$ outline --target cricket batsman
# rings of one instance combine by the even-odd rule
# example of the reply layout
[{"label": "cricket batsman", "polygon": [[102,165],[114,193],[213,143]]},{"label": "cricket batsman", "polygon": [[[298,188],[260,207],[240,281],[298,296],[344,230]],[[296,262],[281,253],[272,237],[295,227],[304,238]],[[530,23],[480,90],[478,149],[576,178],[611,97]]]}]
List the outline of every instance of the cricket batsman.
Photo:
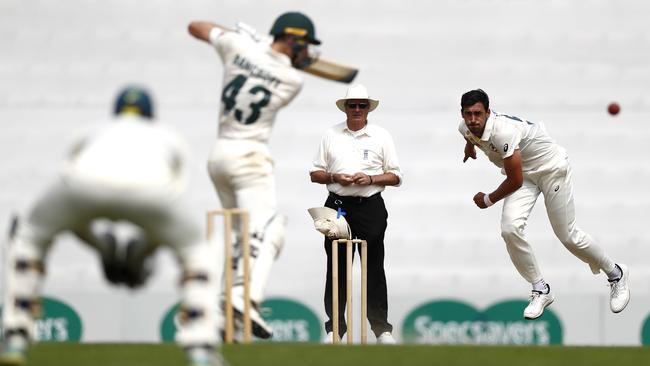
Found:
[{"label": "cricket batsman", "polygon": [[[250,214],[251,272],[250,277],[251,315],[254,335],[261,338],[271,338],[272,330],[259,315],[259,308],[272,265],[283,248],[286,220],[277,210],[273,162],[267,145],[278,111],[291,102],[301,89],[304,80],[298,71],[308,65],[313,55],[312,47],[321,43],[316,37],[314,25],[306,15],[298,12],[287,12],[276,19],[270,30],[271,39],[261,37],[248,27],[241,25],[234,31],[213,23],[202,21],[190,22],[189,33],[196,38],[206,42],[215,48],[224,66],[224,74],[217,140],[208,161],[208,170],[223,208],[237,208],[247,210]],[[240,254],[235,261],[237,270],[233,288],[232,304],[235,312],[241,315],[244,307],[242,263]]]}]

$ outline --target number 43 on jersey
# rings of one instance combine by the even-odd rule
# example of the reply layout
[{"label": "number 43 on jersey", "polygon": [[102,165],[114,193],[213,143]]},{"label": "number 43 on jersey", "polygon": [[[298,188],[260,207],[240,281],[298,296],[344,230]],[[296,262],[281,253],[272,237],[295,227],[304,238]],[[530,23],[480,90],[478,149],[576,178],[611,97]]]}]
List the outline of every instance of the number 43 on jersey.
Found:
[{"label": "number 43 on jersey", "polygon": [[247,77],[243,75],[238,75],[225,86],[222,92],[221,100],[224,104],[224,114],[228,114],[234,107],[234,115],[237,121],[244,124],[251,124],[256,122],[260,116],[261,110],[264,107],[270,102],[271,92],[263,86],[259,85],[254,86],[246,92],[251,95],[251,98],[246,98],[246,100],[255,100],[248,105],[250,109],[250,114],[245,116],[243,111],[239,108],[235,108],[237,103],[236,99],[247,79]]}]

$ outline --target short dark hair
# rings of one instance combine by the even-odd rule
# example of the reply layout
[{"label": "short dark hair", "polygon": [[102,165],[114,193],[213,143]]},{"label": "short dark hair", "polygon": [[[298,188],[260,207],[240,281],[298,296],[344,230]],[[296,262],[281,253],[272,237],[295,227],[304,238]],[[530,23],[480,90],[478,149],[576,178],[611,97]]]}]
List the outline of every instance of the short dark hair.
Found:
[{"label": "short dark hair", "polygon": [[486,111],[489,110],[489,98],[486,92],[481,89],[476,89],[467,92],[462,95],[461,100],[461,112],[465,108],[473,105],[480,102],[484,107]]}]

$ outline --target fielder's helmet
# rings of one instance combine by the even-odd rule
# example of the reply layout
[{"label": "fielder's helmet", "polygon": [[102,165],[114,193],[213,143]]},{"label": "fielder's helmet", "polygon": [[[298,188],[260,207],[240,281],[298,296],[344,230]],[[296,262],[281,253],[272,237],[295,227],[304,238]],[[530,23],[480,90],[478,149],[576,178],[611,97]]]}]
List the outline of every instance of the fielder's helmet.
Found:
[{"label": "fielder's helmet", "polygon": [[131,86],[122,90],[116,99],[114,111],[115,114],[128,113],[134,113],[147,118],[153,118],[153,107],[151,98],[146,90],[139,87]]},{"label": "fielder's helmet", "polygon": [[270,31],[270,34],[275,36],[285,34],[304,37],[312,44],[318,45],[321,44],[321,40],[316,39],[315,30],[313,23],[307,16],[299,12],[288,12],[279,16],[275,21]]}]

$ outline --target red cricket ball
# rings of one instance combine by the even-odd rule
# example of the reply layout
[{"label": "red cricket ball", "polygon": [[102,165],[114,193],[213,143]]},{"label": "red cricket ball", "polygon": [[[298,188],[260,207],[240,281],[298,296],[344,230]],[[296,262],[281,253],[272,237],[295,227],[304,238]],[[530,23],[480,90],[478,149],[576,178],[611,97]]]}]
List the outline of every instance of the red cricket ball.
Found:
[{"label": "red cricket ball", "polygon": [[613,102],[609,104],[608,108],[608,112],[612,115],[617,115],[620,111],[620,107],[618,103],[614,102]]}]

